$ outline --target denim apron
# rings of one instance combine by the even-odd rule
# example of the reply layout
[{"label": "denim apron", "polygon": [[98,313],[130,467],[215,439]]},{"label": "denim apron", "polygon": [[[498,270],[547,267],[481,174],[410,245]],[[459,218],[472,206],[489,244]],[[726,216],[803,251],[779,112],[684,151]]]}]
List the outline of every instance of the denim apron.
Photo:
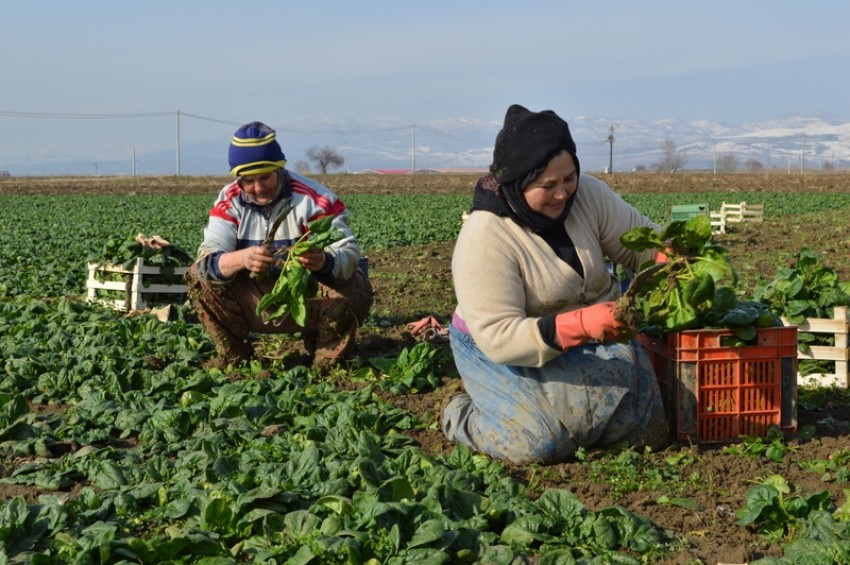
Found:
[{"label": "denim apron", "polygon": [[648,357],[639,343],[590,343],[570,349],[540,367],[522,367],[493,363],[479,350],[471,336],[452,324],[449,333],[456,367],[462,378],[464,392],[454,396],[442,411],[441,426],[447,438],[498,459],[520,464],[533,462],[554,463],[570,459],[578,448],[610,445],[617,442],[660,447],[669,444],[669,434],[658,384]]}]

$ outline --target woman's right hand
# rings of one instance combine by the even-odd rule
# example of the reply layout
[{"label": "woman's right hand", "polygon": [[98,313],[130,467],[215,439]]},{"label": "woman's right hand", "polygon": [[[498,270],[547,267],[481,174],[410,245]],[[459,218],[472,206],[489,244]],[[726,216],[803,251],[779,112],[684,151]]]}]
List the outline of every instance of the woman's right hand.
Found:
[{"label": "woman's right hand", "polygon": [[602,342],[615,341],[629,329],[617,319],[617,312],[616,303],[612,301],[607,301],[568,312],[558,314],[555,319],[557,337],[563,350],[594,340]]}]

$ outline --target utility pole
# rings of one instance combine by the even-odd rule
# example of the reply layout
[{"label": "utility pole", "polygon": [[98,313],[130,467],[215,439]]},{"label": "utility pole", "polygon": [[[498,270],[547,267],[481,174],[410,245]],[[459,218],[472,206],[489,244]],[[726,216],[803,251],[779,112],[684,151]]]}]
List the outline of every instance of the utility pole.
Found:
[{"label": "utility pole", "polygon": [[412,126],[412,158],[411,173],[415,172],[416,168],[416,126],[414,123]]},{"label": "utility pole", "polygon": [[806,134],[804,131],[802,134],[802,146],[800,160],[800,174],[802,175],[804,171],[805,161],[805,142]]},{"label": "utility pole", "polygon": [[717,173],[717,145],[715,141],[714,145],[713,164],[713,171],[715,177]]},{"label": "utility pole", "polygon": [[176,130],[176,176],[180,177],[180,163],[181,159],[180,152],[180,116],[181,112],[177,109],[176,118],[177,125]]},{"label": "utility pole", "polygon": [[609,145],[609,160],[608,173],[611,174],[613,173],[613,150],[614,134],[613,136],[614,129],[614,125],[610,123],[608,130],[609,133],[607,138]]}]

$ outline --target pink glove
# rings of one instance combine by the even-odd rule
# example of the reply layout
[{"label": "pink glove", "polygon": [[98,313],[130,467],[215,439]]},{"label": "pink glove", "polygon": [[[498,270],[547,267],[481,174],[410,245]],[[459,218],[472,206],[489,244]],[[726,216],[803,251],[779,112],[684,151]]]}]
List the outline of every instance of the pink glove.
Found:
[{"label": "pink glove", "polygon": [[661,263],[668,263],[669,259],[668,255],[671,251],[671,245],[669,239],[666,243],[665,251],[663,252],[656,250],[654,257],[654,261],[656,264]]},{"label": "pink glove", "polygon": [[614,301],[608,301],[557,315],[555,319],[556,333],[563,350],[594,340],[603,342],[616,340],[619,336],[626,332],[627,328],[617,320],[615,315],[616,309]]}]

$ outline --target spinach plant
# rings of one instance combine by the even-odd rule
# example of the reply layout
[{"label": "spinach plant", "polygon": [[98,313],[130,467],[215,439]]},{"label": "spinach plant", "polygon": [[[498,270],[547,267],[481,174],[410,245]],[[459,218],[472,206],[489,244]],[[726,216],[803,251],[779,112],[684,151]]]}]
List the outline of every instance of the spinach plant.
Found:
[{"label": "spinach plant", "polygon": [[142,258],[148,265],[158,265],[164,268],[188,266],[192,260],[191,255],[183,249],[158,236],[146,236],[140,233],[134,236],[129,236],[123,239],[114,236],[107,239],[99,252],[88,257],[92,261],[119,264],[126,269],[132,269],[138,258]]},{"label": "spinach plant", "polygon": [[794,323],[801,323],[808,317],[830,317],[835,306],[850,306],[850,282],[841,282],[833,269],[820,263],[821,255],[805,247],[797,253],[792,267],[778,269],[774,280],[770,282],[759,281],[755,290],[755,299],[767,304],[773,311]]},{"label": "spinach plant", "polygon": [[[644,263],[618,304],[620,319],[628,326],[653,337],[659,337],[663,334],[690,329],[711,328],[728,328],[734,330],[734,339],[745,343],[756,338],[758,328],[782,325],[781,320],[762,304],[755,301],[739,301],[734,288],[737,276],[729,260],[727,250],[714,242],[709,218],[701,215],[685,221],[672,221],[660,232],[648,227],[638,227],[622,235],[621,241],[625,247],[638,252],[653,249],[665,253],[668,259],[666,263]],[[722,286],[727,280],[732,286]]]},{"label": "spinach plant", "polygon": [[404,348],[396,358],[376,357],[370,358],[370,362],[385,375],[385,379],[381,383],[380,387],[395,394],[414,394],[435,389],[439,384],[439,378],[436,371],[441,363],[445,361],[440,348],[427,341],[422,341],[410,349]]},{"label": "spinach plant", "polygon": [[[833,269],[820,263],[821,255],[805,247],[797,253],[792,267],[778,269],[774,280],[770,282],[764,280],[758,281],[753,298],[768,307],[772,312],[794,324],[801,324],[808,318],[832,318],[835,306],[850,306],[850,282],[841,282]],[[798,331],[798,349],[809,354],[811,346],[834,346],[834,335]],[[798,360],[798,369],[801,375],[832,372],[834,361],[810,359]]]},{"label": "spinach plant", "polygon": [[306,322],[308,300],[314,298],[319,288],[317,278],[296,259],[308,250],[315,248],[322,249],[341,239],[343,235],[341,231],[332,227],[333,216],[326,216],[308,223],[308,231],[289,248],[280,266],[281,272],[272,290],[261,299],[256,308],[257,315],[261,315],[269,309],[274,308],[272,312],[267,314],[266,319],[273,320],[290,315],[297,324],[303,327]]},{"label": "spinach plant", "polygon": [[757,436],[743,436],[740,443],[729,446],[723,449],[723,453],[735,455],[750,456],[763,456],[773,461],[781,461],[784,457],[792,448],[784,440],[784,435],[781,429],[776,426],[770,426],[765,437]]},{"label": "spinach plant", "polygon": [[791,534],[802,527],[805,520],[815,511],[828,511],[831,506],[829,492],[825,491],[805,497],[793,493],[790,486],[782,476],[772,475],[745,495],[746,505],[736,512],[739,525],[753,527],[760,534],[776,539],[780,539]]}]

